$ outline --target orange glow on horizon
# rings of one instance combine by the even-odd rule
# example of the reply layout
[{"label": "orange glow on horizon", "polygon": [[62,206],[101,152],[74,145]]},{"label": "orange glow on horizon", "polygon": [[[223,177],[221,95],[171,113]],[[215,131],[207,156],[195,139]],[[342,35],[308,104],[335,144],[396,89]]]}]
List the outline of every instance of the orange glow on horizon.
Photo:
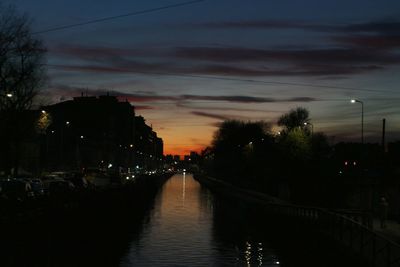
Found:
[{"label": "orange glow on horizon", "polygon": [[168,144],[164,144],[164,155],[178,155],[182,158],[184,157],[182,156],[188,155],[193,151],[199,154],[201,153],[201,151],[205,149],[205,146],[195,146],[195,145],[187,147],[181,147],[177,148],[177,147],[168,146]]}]

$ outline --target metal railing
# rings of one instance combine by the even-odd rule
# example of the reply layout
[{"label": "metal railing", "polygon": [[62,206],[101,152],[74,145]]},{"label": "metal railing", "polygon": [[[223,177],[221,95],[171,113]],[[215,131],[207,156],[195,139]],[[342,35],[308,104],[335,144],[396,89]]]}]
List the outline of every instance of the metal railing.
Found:
[{"label": "metal railing", "polygon": [[321,233],[326,235],[335,241],[348,248],[359,255],[367,261],[370,266],[383,267],[400,267],[400,245],[377,233],[372,230],[372,217],[369,212],[354,210],[330,210],[322,208],[296,205],[285,203],[280,203],[268,196],[261,197],[262,193],[241,189],[214,178],[209,179],[208,177],[198,175],[201,181],[213,187],[229,187],[229,192],[235,191],[246,199],[250,199],[262,203],[269,212],[292,218],[296,218]]},{"label": "metal railing", "polygon": [[[266,205],[271,212],[290,217],[295,217],[307,224],[313,226],[314,229],[328,236],[348,248],[357,253],[369,262],[371,266],[388,267],[400,267],[400,245],[373,231],[368,225],[364,225],[360,221],[356,221],[350,218],[346,215],[320,208],[283,204],[278,204],[270,203]],[[369,225],[370,222],[365,221]]]}]

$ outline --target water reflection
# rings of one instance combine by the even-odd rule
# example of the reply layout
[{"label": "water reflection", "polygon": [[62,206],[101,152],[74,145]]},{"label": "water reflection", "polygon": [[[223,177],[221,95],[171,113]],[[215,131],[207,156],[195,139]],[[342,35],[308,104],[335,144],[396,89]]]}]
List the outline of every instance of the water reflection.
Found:
[{"label": "water reflection", "polygon": [[[278,266],[278,257],[274,251],[262,237],[257,237],[246,230],[251,228],[236,221],[248,222],[241,216],[245,215],[240,212],[235,205],[225,208],[226,202],[217,200],[209,190],[202,187],[193,178],[191,174],[179,174],[171,178],[165,185],[155,201],[155,205],[150,217],[149,223],[145,226],[141,236],[132,242],[129,251],[121,261],[121,266],[248,266]],[[223,215],[214,216],[219,209],[224,209]]]},{"label": "water reflection", "polygon": [[132,241],[128,251],[120,262],[120,267],[137,266],[265,266],[273,267],[284,266],[288,267],[301,266],[315,267],[364,266],[355,260],[350,261],[345,257],[346,253],[333,245],[329,247],[319,238],[301,230],[292,222],[285,220],[280,221],[263,211],[263,207],[252,203],[245,203],[234,197],[223,197],[219,194],[214,194],[194,180],[191,174],[180,174],[174,176],[166,182],[156,198],[154,208],[150,211],[149,218],[144,224],[140,236]]}]

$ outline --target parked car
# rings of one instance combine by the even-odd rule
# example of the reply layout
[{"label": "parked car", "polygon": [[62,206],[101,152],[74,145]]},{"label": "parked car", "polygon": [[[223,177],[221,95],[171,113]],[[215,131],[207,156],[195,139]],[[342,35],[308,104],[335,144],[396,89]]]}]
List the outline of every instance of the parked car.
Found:
[{"label": "parked car", "polygon": [[44,188],[43,182],[39,179],[27,179],[26,181],[30,183],[31,187],[35,197],[40,197],[44,196],[45,193]]},{"label": "parked car", "polygon": [[30,183],[23,180],[17,179],[7,179],[1,181],[1,197],[8,200],[23,201],[33,198],[34,196]]},{"label": "parked car", "polygon": [[66,181],[70,181],[74,186],[77,190],[85,190],[89,188],[90,187],[89,183],[81,173],[75,173],[74,175],[70,177],[65,179]]},{"label": "parked car", "polygon": [[49,187],[50,183],[54,182],[55,181],[64,181],[64,179],[56,175],[50,174],[51,175],[47,175],[43,176],[41,180],[42,180],[44,192],[47,196],[49,192]]}]

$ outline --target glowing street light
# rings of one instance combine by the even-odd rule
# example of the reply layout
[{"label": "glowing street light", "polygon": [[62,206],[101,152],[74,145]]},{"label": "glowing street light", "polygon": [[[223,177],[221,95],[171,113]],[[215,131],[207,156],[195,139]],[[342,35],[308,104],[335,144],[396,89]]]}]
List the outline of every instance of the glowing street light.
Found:
[{"label": "glowing street light", "polygon": [[364,141],[364,110],[363,103],[364,105],[363,101],[362,101],[355,99],[351,99],[351,103],[360,103],[361,105],[361,142],[363,145]]},{"label": "glowing street light", "polygon": [[13,94],[11,93],[8,93],[4,94],[0,94],[0,97],[4,97],[11,98],[13,97]]},{"label": "glowing street light", "polygon": [[311,125],[311,135],[313,135],[314,129],[314,125],[312,123],[308,122],[304,122],[304,124],[305,126],[310,125]]}]

